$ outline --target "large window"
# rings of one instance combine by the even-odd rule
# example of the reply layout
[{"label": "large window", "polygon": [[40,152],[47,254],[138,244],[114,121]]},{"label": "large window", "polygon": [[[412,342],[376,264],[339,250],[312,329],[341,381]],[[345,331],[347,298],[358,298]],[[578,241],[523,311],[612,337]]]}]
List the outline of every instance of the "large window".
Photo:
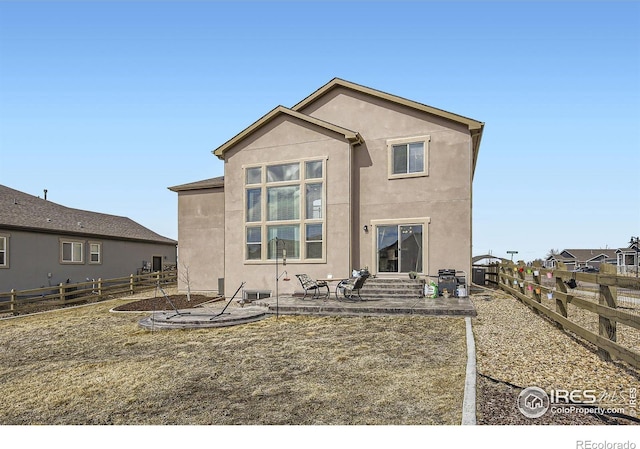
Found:
[{"label": "large window", "polygon": [[324,260],[325,172],[325,160],[306,160],[245,167],[245,261],[264,261],[282,258],[284,250],[288,259],[304,261]]},{"label": "large window", "polygon": [[9,240],[7,235],[0,235],[0,268],[8,268],[9,264],[8,259],[8,240]]},{"label": "large window", "polygon": [[64,263],[78,263],[80,264],[84,262],[83,258],[84,246],[83,242],[71,241],[61,241],[61,261]]},{"label": "large window", "polygon": [[389,156],[389,179],[407,177],[426,176],[428,173],[428,145],[430,140],[430,136],[420,136],[420,137],[401,139],[395,139],[387,141]]}]

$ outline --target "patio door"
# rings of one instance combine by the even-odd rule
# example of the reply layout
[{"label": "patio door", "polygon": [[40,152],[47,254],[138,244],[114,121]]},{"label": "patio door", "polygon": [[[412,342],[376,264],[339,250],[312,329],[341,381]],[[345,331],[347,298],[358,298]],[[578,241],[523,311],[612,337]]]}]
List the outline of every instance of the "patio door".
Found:
[{"label": "patio door", "polygon": [[376,226],[377,232],[377,271],[380,273],[406,273],[414,271],[420,273],[423,271],[423,225],[419,224],[405,224],[397,225],[380,225]]}]

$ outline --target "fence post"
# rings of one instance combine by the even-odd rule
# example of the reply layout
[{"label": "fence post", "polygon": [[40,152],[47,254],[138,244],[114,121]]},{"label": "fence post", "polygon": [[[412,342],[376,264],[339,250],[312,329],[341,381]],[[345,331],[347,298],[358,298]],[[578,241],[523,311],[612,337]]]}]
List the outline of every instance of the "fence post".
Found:
[{"label": "fence post", "polygon": [[[617,308],[617,287],[599,284],[599,296],[598,300],[599,304],[613,308]],[[598,314],[599,320],[599,335],[612,341],[617,342],[617,325],[616,321],[612,320]],[[606,264],[601,264],[600,272],[603,274],[616,274],[616,268]],[[598,348],[598,354],[603,360],[608,361],[612,360],[611,354],[606,350]]]},{"label": "fence post", "polygon": [[517,275],[518,279],[520,292],[522,295],[526,295],[525,290],[525,270],[524,266],[518,266],[517,269]]},{"label": "fence post", "polygon": [[98,290],[98,296],[101,300],[102,298],[102,279],[100,278],[98,278],[98,282],[97,286]]},{"label": "fence post", "polygon": [[[565,294],[563,298],[556,297],[555,300],[556,308],[556,312],[566,318],[568,317],[566,302],[566,297],[567,289],[564,283],[562,278],[557,275],[555,279],[556,283],[556,289],[561,293]],[[565,329],[560,323],[556,322],[555,323],[556,326],[561,329]]]},{"label": "fence post", "polygon": [[134,279],[133,274],[130,274],[130,279],[129,283],[130,287],[130,294],[133,295],[134,293]]},{"label": "fence post", "polygon": [[16,291],[15,289],[11,289],[11,295],[10,306],[10,310],[13,315],[15,315],[17,314],[16,309],[16,304],[17,296]]},{"label": "fence post", "polygon": [[[533,286],[533,291],[532,295],[534,300],[539,304],[541,304],[541,300],[542,284],[540,272],[540,267],[533,267],[533,275],[532,273],[534,288]],[[540,314],[539,310],[534,308],[534,313],[538,315]]]},{"label": "fence post", "polygon": [[65,290],[66,290],[63,283],[60,283],[59,286],[59,293],[61,302],[66,302],[66,294]]}]

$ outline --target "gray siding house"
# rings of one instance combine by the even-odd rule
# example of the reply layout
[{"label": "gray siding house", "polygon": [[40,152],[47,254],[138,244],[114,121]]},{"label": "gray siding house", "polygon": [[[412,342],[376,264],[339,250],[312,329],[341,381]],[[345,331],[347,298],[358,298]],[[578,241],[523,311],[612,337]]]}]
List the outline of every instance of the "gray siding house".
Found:
[{"label": "gray siding house", "polygon": [[70,208],[0,185],[0,292],[7,292],[12,289],[21,290],[59,285],[68,282],[83,282],[89,279],[107,279],[127,276],[139,272],[144,268],[150,271],[162,270],[176,264],[176,241],[159,235],[128,218]]}]

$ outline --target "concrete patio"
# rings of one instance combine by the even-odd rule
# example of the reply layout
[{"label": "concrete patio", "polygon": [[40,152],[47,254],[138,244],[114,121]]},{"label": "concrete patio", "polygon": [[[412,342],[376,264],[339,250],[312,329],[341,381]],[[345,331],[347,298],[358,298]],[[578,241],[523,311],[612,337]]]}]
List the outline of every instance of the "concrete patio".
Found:
[{"label": "concrete patio", "polygon": [[346,300],[347,299],[336,300],[335,296],[313,299],[287,295],[277,297],[270,297],[242,304],[237,299],[227,305],[228,300],[205,304],[201,307],[178,311],[158,311],[139,321],[140,326],[147,329],[173,329],[221,327],[248,323],[262,319],[272,315],[356,316],[424,315],[443,316],[458,316],[471,317],[476,316],[476,311],[469,297],[453,298],[410,298],[402,297],[378,299]]}]

